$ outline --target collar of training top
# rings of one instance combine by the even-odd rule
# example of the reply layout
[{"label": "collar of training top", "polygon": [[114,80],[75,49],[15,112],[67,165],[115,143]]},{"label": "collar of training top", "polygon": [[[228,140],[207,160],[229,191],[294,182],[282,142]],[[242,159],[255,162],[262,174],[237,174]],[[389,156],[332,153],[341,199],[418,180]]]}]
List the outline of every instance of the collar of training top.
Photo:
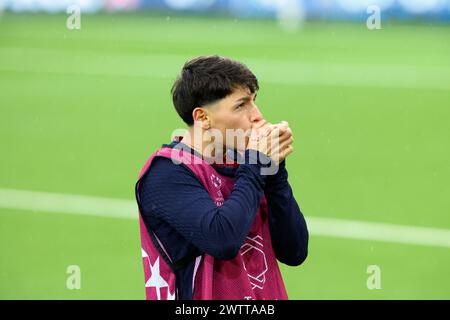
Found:
[{"label": "collar of training top", "polygon": [[[234,177],[237,170],[239,166],[239,163],[244,163],[241,161],[243,156],[240,152],[228,148],[224,157],[223,163],[221,164],[212,163],[211,166],[219,173],[223,175]],[[173,148],[180,143],[183,137],[181,136],[175,136],[173,141],[168,144],[163,144],[162,147]],[[204,157],[197,151],[193,149],[186,145],[185,144],[184,150],[189,150],[191,154],[192,154],[200,158]],[[232,163],[227,163],[227,159],[237,160]]]}]

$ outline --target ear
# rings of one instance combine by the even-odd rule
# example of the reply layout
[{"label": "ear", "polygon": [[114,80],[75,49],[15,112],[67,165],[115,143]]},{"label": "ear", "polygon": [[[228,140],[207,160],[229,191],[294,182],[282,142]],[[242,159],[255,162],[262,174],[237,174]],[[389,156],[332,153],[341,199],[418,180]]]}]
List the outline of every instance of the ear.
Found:
[{"label": "ear", "polygon": [[208,113],[205,109],[201,107],[198,107],[193,110],[192,114],[194,121],[199,122],[201,122],[201,127],[206,130],[210,128],[210,117]]}]

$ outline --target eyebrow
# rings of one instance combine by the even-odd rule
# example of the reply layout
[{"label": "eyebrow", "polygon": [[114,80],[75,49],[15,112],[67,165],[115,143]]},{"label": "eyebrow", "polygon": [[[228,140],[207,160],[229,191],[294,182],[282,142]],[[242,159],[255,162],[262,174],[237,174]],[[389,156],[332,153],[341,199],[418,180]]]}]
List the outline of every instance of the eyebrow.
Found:
[{"label": "eyebrow", "polygon": [[[250,96],[246,96],[242,97],[236,100],[235,103],[243,101],[249,101],[251,100]],[[255,99],[257,95],[256,93],[254,99]]]},{"label": "eyebrow", "polygon": [[238,102],[245,101],[249,101],[250,99],[250,97],[246,96],[244,97],[242,97],[236,100],[235,102],[237,103]]}]

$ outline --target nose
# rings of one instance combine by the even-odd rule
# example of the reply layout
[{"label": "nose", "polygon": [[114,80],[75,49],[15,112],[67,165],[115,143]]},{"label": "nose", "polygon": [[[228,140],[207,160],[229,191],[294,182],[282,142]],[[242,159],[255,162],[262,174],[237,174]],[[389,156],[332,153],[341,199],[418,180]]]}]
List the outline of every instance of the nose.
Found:
[{"label": "nose", "polygon": [[252,109],[250,119],[251,123],[256,122],[263,120],[263,116],[259,109],[255,104],[253,109],[252,107]]}]

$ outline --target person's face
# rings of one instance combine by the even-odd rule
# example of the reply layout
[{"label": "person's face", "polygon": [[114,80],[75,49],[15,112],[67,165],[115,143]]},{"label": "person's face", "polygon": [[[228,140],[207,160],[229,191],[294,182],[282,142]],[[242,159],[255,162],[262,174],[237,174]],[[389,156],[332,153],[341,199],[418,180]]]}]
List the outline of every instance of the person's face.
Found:
[{"label": "person's face", "polygon": [[[221,132],[227,148],[236,149],[241,149],[242,147],[237,144],[238,138],[230,139],[232,141],[227,141],[226,137],[227,129],[235,130],[240,129],[244,132],[248,132],[252,127],[252,125],[260,123],[264,121],[263,117],[258,107],[255,102],[256,93],[251,93],[248,87],[238,87],[231,94],[205,108],[201,108],[205,112],[204,119],[207,119],[208,129],[216,129]],[[245,137],[245,146],[248,142],[248,137]]]}]

